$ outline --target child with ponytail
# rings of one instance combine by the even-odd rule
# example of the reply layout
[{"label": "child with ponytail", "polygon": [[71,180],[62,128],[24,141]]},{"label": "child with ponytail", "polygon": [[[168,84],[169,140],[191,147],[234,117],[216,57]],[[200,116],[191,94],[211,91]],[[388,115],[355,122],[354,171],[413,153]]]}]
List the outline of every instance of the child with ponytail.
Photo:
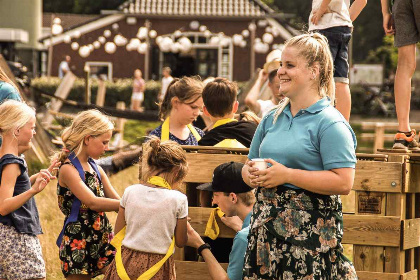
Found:
[{"label": "child with ponytail", "polygon": [[157,280],[161,279],[170,280],[176,279],[173,255],[175,243],[178,247],[185,247],[187,240],[187,222],[188,208],[187,197],[182,193],[178,189],[188,170],[185,152],[180,145],[172,141],[161,141],[157,137],[153,137],[145,144],[144,155],[148,167],[141,171],[141,183],[131,186],[126,189],[122,198],[114,231],[118,233],[112,242],[117,249],[117,254],[103,280],[124,279],[148,279]]},{"label": "child with ponytail", "polygon": [[27,105],[21,102],[13,100],[9,100],[0,105],[0,134],[3,140],[3,144],[0,148],[0,279],[20,280],[25,279],[45,279],[46,275],[45,264],[43,259],[41,246],[37,235],[42,234],[39,216],[34,196],[43,190],[53,177],[51,173],[56,166],[55,162],[47,169],[29,177],[26,162],[20,155],[31,147],[31,140],[35,134],[35,111]]},{"label": "child with ponytail", "polygon": [[120,197],[114,189],[103,169],[97,166],[93,160],[98,158],[107,150],[114,126],[108,118],[97,110],[88,110],[78,114],[71,125],[64,130],[61,137],[64,145],[62,151],[57,156],[61,165],[58,175],[58,184],[57,188],[59,208],[66,217],[64,225],[57,242],[62,271],[66,279],[90,279],[104,272],[106,267],[114,259],[115,249],[110,243],[112,236],[112,227],[105,213],[111,211],[118,211]]},{"label": "child with ponytail", "polygon": [[164,123],[150,133],[150,135],[158,136],[162,141],[169,140],[175,141],[181,145],[198,145],[198,142],[204,134],[202,130],[192,125],[192,123],[200,114],[204,104],[203,105],[202,93],[204,86],[203,82],[197,78],[189,77],[184,77],[180,79],[175,78],[169,85],[163,100],[159,105],[160,109],[159,113],[159,117]]}]

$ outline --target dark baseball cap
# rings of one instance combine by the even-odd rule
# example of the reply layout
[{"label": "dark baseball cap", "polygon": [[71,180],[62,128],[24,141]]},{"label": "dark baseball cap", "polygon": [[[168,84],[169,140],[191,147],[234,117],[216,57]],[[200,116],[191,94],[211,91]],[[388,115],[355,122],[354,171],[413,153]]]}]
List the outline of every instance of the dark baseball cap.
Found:
[{"label": "dark baseball cap", "polygon": [[201,190],[217,192],[236,193],[243,193],[251,191],[253,188],[250,187],[243,181],[241,173],[243,165],[245,164],[236,162],[227,162],[229,163],[224,163],[218,166],[214,169],[212,182],[210,183],[202,184],[197,187],[197,189]]}]

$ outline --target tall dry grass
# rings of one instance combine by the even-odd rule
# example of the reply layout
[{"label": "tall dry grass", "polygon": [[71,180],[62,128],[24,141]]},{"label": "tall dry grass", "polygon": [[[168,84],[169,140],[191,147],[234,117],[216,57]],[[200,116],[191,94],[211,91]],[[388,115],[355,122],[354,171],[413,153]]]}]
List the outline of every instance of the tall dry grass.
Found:
[{"label": "tall dry grass", "polygon": [[[57,182],[54,180],[48,185],[44,191],[36,196],[36,200],[40,215],[40,219],[44,234],[39,236],[40,241],[43,249],[43,254],[47,270],[47,280],[55,280],[64,279],[63,274],[62,276],[58,254],[58,248],[55,243],[60,231],[62,229],[64,217],[58,207],[57,201],[56,188]],[[122,196],[125,188],[133,184],[138,183],[138,166],[135,165],[116,174],[110,177],[110,181],[119,194]],[[353,195],[343,199],[343,208],[354,212],[354,192]],[[353,251],[353,245],[345,245],[345,252],[346,256],[352,259]],[[117,214],[109,212],[107,215],[113,226],[114,225]],[[101,275],[95,279],[102,279]]]},{"label": "tall dry grass", "polygon": [[[64,279],[63,275],[61,272],[60,263],[58,255],[58,248],[55,243],[58,236],[63,226],[64,216],[58,207],[56,190],[57,182],[56,180],[50,182],[46,189],[35,197],[40,216],[41,223],[44,234],[40,235],[39,237],[43,250],[43,254],[47,270],[47,280],[58,280]],[[110,181],[119,194],[122,196],[125,188],[133,184],[138,183],[138,166],[136,165],[110,177]],[[107,215],[113,226],[114,225],[117,214],[109,212]],[[96,279],[101,279],[101,277],[97,277]]]}]

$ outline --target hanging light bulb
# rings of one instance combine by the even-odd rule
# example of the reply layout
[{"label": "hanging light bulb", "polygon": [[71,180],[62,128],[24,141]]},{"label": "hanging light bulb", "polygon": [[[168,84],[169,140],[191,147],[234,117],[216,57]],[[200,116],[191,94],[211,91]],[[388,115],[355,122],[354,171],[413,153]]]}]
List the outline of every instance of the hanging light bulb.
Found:
[{"label": "hanging light bulb", "polygon": [[104,47],[106,52],[109,54],[111,54],[115,53],[116,49],[116,45],[112,42],[107,42]]}]

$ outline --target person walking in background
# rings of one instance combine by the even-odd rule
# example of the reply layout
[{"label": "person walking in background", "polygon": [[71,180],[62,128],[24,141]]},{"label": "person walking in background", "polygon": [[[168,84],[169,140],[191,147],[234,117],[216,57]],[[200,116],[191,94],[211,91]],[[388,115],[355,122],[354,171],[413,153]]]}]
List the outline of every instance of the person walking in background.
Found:
[{"label": "person walking in background", "polygon": [[[335,279],[356,280],[357,276],[352,263],[344,256],[341,241],[343,234],[343,219],[341,202],[339,195],[349,194],[354,181],[356,158],[356,137],[350,126],[343,116],[331,105],[334,101],[334,93],[333,62],[327,39],[319,33],[298,35],[288,40],[283,51],[278,75],[281,82],[280,91],[286,96],[277,109],[270,112],[261,122],[254,136],[242,175],[245,182],[256,189],[257,200],[253,209],[244,268],[244,280],[277,279],[309,279],[318,280]],[[254,158],[263,158],[269,167],[261,170],[254,166]]]},{"label": "person walking in background", "polygon": [[58,75],[58,76],[61,80],[65,75],[66,73],[71,71],[70,68],[71,57],[68,55],[66,55],[64,60],[59,64]]},{"label": "person walking in background", "polygon": [[193,77],[184,77],[181,79],[175,78],[170,84],[163,100],[159,105],[159,117],[164,123],[148,134],[156,136],[162,140],[171,140],[183,145],[198,145],[198,142],[204,134],[203,131],[198,128],[193,126],[192,123],[199,115],[202,110],[203,106],[202,92],[204,86],[202,81]]},{"label": "person walking in background", "polygon": [[144,79],[142,78],[142,74],[141,70],[137,69],[134,72],[133,86],[133,90],[131,100],[131,109],[134,110],[138,111],[143,112],[142,103],[144,100],[144,94],[146,87],[146,85]]},{"label": "person walking in background", "polygon": [[[249,109],[262,118],[272,109],[276,106],[283,97],[279,92],[280,82],[276,74],[279,67],[279,63],[281,56],[281,51],[277,49],[268,54],[263,69],[259,71],[257,80],[249,92],[245,99],[245,102]],[[259,99],[260,92],[268,78],[268,86],[271,92],[271,98],[267,100],[263,100]]]},{"label": "person walking in background", "polygon": [[21,102],[13,100],[9,100],[0,105],[0,133],[3,139],[3,144],[0,149],[0,279],[20,280],[25,279],[45,279],[46,275],[45,265],[42,254],[42,249],[37,235],[42,234],[38,210],[35,201],[34,196],[43,190],[51,179],[55,178],[51,173],[57,165],[54,161],[49,168],[29,177],[26,162],[20,155],[30,148],[32,139],[35,133],[35,112],[32,108]]},{"label": "person walking in background", "polygon": [[171,75],[171,68],[167,67],[164,67],[162,70],[162,79],[161,84],[162,86],[160,94],[158,100],[159,102],[163,101],[165,94],[169,85],[173,80],[174,79]]},{"label": "person walking in background", "polygon": [[57,191],[59,208],[66,218],[63,229],[57,241],[62,272],[66,279],[90,279],[105,272],[105,268],[110,264],[114,257],[115,249],[110,243],[112,236],[112,227],[105,212],[118,211],[120,199],[102,168],[98,167],[93,160],[98,158],[107,150],[114,126],[108,118],[97,110],[90,110],[79,113],[74,119],[71,125],[64,130],[61,136],[64,147],[56,156],[61,165],[58,175]]},{"label": "person walking in background", "polygon": [[394,86],[396,110],[398,122],[398,131],[395,135],[393,149],[414,150],[418,150],[418,144],[415,139],[416,131],[410,127],[409,120],[411,93],[411,80],[416,68],[416,43],[420,41],[420,2],[417,0],[397,0],[392,7],[392,14],[390,9],[389,0],[381,0],[381,4],[383,17],[383,28],[386,35],[395,35],[394,44],[398,49],[398,63],[395,78]]},{"label": "person walking in background", "polygon": [[351,37],[353,26],[353,22],[358,16],[366,5],[368,0],[355,0],[350,7],[350,0],[312,0],[312,10],[309,19],[309,32],[318,32],[322,34],[327,38],[334,63],[334,76],[336,88],[336,108],[349,122],[351,109],[351,97],[349,85],[349,75],[348,48]]},{"label": "person walking in background", "polygon": [[[185,152],[180,145],[172,141],[162,141],[153,135],[145,145],[144,157],[146,155],[147,168],[140,171],[140,184],[132,185],[125,190],[120,206],[115,228],[116,235],[112,243],[116,242],[117,254],[115,259],[105,275],[104,280],[125,279],[121,277],[125,273],[131,279],[176,280],[175,265],[173,255],[175,245],[180,248],[185,247],[187,240],[187,227],[188,203],[186,195],[179,191],[182,181],[187,174],[188,168]],[[164,263],[157,264],[160,260]]]}]

